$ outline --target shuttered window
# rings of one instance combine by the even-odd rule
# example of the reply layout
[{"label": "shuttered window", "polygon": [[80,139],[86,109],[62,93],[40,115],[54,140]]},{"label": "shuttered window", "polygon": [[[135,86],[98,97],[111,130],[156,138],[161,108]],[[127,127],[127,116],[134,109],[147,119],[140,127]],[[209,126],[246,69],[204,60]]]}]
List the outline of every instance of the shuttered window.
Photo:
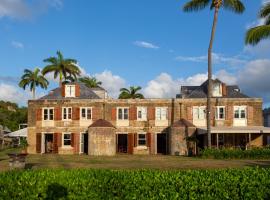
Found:
[{"label": "shuttered window", "polygon": [[145,107],[137,107],[137,120],[140,121],[146,121],[147,119],[147,108]]},{"label": "shuttered window", "polygon": [[43,120],[45,121],[50,120],[54,120],[54,108],[43,108]]},{"label": "shuttered window", "polygon": [[156,111],[155,115],[156,113],[156,120],[167,120],[168,118],[168,108],[166,107],[157,107],[155,113]]},{"label": "shuttered window", "polygon": [[70,107],[66,107],[62,108],[62,119],[65,120],[71,120],[72,118],[72,108]]}]

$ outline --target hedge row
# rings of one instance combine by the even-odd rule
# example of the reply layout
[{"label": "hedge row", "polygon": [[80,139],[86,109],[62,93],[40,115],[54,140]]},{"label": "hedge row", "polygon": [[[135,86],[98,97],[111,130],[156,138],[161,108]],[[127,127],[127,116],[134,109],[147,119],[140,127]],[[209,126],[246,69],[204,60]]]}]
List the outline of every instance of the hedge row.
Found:
[{"label": "hedge row", "polygon": [[97,170],[84,170],[80,169],[72,170],[43,170],[21,171],[11,171],[0,174],[0,199],[95,199],[208,199],[270,199],[270,169],[258,168],[247,168],[243,169],[207,170],[169,171],[157,171],[151,170],[129,171]]},{"label": "hedge row", "polygon": [[206,149],[202,150],[201,155],[201,157],[206,158],[225,159],[270,159],[270,148],[257,148],[255,149],[246,150],[236,149]]}]

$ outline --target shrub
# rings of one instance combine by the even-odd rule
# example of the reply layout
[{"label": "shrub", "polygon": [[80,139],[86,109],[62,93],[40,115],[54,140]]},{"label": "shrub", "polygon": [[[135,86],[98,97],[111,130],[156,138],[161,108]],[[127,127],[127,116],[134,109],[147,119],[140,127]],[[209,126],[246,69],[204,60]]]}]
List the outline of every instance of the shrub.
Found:
[{"label": "shrub", "polygon": [[204,158],[224,159],[269,159],[270,157],[270,148],[258,148],[246,150],[236,149],[211,149],[207,148],[201,151],[201,157]]},{"label": "shrub", "polygon": [[244,168],[246,169],[206,170],[170,171],[141,170],[137,171],[99,170],[84,170],[80,169],[74,170],[47,170],[11,171],[0,174],[0,199],[270,199],[270,169],[256,168]]}]

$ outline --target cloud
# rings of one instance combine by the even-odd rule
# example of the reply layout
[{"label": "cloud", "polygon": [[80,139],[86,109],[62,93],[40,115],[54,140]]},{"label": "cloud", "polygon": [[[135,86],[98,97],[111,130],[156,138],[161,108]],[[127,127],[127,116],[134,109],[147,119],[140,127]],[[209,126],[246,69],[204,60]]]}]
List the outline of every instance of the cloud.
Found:
[{"label": "cloud", "polygon": [[124,79],[117,75],[113,75],[111,71],[106,70],[101,73],[98,73],[94,75],[97,79],[98,80],[102,82],[102,87],[103,87],[108,91],[109,95],[110,96],[114,98],[118,98],[120,88],[126,87],[126,82]]},{"label": "cloud", "polygon": [[60,10],[63,6],[63,1],[61,0],[39,0],[31,1],[31,4],[29,1],[25,0],[1,0],[0,3],[0,18],[7,17],[15,19],[21,19],[19,20],[25,19],[29,19],[33,17],[34,16],[42,14],[46,11],[51,7]]},{"label": "cloud", "polygon": [[144,48],[153,49],[158,49],[161,47],[158,47],[158,46],[148,42],[142,41],[135,41],[133,44],[136,46]]},{"label": "cloud", "polygon": [[24,44],[20,42],[16,41],[12,41],[11,44],[14,48],[20,49],[24,49]]},{"label": "cloud", "polygon": [[255,46],[249,45],[245,46],[243,52],[247,54],[251,54],[251,55],[256,57],[263,58],[269,57],[270,47],[270,40],[268,39],[264,39],[266,40],[263,40],[256,45]]},{"label": "cloud", "polygon": [[[247,59],[244,57],[240,55],[229,57],[222,55],[224,54],[212,53],[212,59],[215,64],[225,64],[231,66],[237,66],[242,65],[246,63],[247,63]],[[201,56],[196,56],[192,57],[184,56],[178,56],[175,58],[177,61],[188,62],[207,63],[208,57],[208,55],[205,55]]]}]

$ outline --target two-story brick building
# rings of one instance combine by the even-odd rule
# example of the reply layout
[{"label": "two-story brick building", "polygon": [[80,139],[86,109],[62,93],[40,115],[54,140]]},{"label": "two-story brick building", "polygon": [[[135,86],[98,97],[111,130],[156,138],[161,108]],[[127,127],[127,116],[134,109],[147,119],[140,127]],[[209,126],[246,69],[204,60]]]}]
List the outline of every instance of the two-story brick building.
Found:
[{"label": "two-story brick building", "polygon": [[[109,98],[106,91],[102,88],[88,88],[80,83],[67,84],[52,91],[47,95],[37,100],[31,100],[28,104],[28,153],[34,153],[85,154],[94,155],[114,155],[118,153],[141,154],[159,154],[186,155],[188,151],[187,138],[196,137],[200,140],[198,144],[201,148],[206,145],[206,107],[207,81],[199,86],[183,86],[180,94],[173,99],[115,99]],[[262,112],[262,98],[251,98],[241,92],[237,86],[230,86],[215,79],[213,89],[212,108],[212,145],[216,147],[230,147],[237,146],[244,148],[251,146],[262,146],[267,144],[270,129],[263,127]]]}]

